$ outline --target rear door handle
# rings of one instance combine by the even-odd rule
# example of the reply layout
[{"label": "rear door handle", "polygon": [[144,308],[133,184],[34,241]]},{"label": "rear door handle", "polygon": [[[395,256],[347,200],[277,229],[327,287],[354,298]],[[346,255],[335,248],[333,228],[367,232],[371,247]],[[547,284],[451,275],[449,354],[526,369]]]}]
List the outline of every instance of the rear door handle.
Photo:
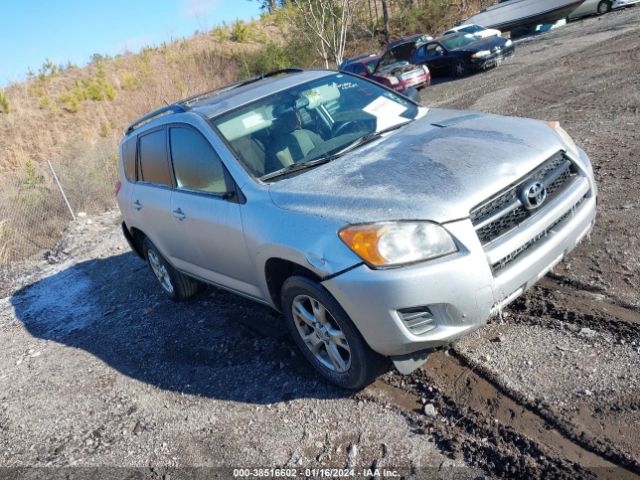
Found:
[{"label": "rear door handle", "polygon": [[180,209],[182,208],[178,208],[172,212],[174,216],[175,217],[180,221],[184,220],[186,217],[186,216],[182,210]]},{"label": "rear door handle", "polygon": [[141,202],[138,200],[136,200],[133,204],[134,208],[139,211],[140,210],[141,210],[143,206]]}]

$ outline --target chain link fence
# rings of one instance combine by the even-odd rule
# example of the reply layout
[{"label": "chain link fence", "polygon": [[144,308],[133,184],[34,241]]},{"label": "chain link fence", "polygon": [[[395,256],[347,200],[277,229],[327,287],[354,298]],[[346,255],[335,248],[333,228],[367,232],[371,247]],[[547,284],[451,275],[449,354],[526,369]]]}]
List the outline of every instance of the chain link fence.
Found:
[{"label": "chain link fence", "polygon": [[[117,153],[113,145],[106,144],[85,148],[79,147],[75,152],[55,161],[37,163],[29,162],[18,172],[6,173],[0,178],[0,265],[6,265],[52,248],[60,239],[62,233],[72,219],[69,207],[76,213],[83,212],[94,214],[116,208],[114,186],[117,179]],[[67,197],[69,204],[65,202],[61,189]]]}]

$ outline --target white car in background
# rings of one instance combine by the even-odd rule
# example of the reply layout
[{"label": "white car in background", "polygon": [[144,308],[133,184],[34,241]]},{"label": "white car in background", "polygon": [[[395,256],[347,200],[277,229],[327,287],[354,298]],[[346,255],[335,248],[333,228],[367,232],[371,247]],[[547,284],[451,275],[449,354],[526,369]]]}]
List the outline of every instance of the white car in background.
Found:
[{"label": "white car in background", "polygon": [[472,34],[479,37],[483,38],[487,38],[497,36],[501,36],[502,31],[495,29],[488,29],[476,24],[466,24],[454,27],[444,32],[442,36],[458,33],[463,33]]},{"label": "white car in background", "polygon": [[632,5],[638,3],[640,3],[640,0],[614,0],[612,3],[611,8],[614,9],[620,8]]}]

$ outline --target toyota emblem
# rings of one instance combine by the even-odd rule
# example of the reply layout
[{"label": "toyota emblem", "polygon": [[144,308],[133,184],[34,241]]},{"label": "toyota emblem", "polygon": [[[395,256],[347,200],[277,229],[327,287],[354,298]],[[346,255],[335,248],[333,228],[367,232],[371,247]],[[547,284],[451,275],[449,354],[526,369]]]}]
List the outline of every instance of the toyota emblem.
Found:
[{"label": "toyota emblem", "polygon": [[547,190],[544,184],[537,180],[532,180],[523,185],[523,186],[520,190],[519,197],[526,210],[533,210],[538,208],[543,204],[547,197]]}]

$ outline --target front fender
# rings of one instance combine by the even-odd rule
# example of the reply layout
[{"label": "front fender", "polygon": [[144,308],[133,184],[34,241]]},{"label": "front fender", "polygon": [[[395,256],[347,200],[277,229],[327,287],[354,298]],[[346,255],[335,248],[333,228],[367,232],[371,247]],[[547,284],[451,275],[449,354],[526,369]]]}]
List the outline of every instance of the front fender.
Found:
[{"label": "front fender", "polygon": [[252,209],[243,219],[246,240],[250,255],[254,258],[258,285],[265,299],[270,298],[265,272],[265,267],[268,260],[274,258],[286,260],[304,267],[323,279],[328,278],[352,267],[361,264],[362,260],[341,241],[337,232],[346,225],[343,221],[334,220],[320,216],[285,210],[274,205],[262,211]]}]

